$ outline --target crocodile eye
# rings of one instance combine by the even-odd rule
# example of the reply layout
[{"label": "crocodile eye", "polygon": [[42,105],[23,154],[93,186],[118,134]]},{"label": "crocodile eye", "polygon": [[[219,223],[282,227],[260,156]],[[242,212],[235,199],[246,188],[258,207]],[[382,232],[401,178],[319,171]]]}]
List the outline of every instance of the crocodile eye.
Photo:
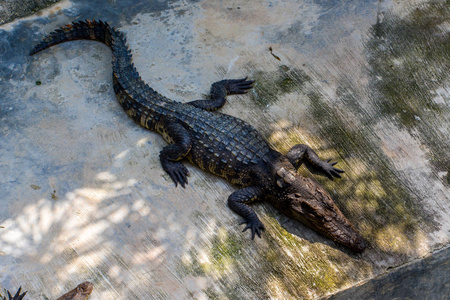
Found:
[{"label": "crocodile eye", "polygon": [[294,194],[289,194],[288,197],[293,200],[298,200],[302,199],[302,195],[299,193],[292,193]]}]

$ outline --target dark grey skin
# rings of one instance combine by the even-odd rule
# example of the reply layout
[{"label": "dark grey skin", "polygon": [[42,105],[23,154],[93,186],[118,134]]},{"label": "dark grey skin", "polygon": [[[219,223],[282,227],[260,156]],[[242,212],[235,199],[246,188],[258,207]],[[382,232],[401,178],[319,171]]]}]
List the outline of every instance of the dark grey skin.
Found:
[{"label": "dark grey skin", "polygon": [[364,241],[334,203],[327,192],[315,182],[297,174],[297,170],[303,163],[312,170],[329,178],[339,177],[343,171],[334,167],[335,163],[321,160],[313,150],[305,145],[295,145],[285,156],[271,148],[261,135],[249,124],[235,117],[217,112],[225,103],[227,95],[244,94],[252,87],[253,82],[246,79],[223,80],[212,84],[210,99],[183,103],[171,100],[159,94],[143,82],[132,62],[132,57],[122,33],[101,21],[86,21],[67,25],[49,35],[31,51],[32,55],[56,44],[71,40],[84,39],[101,41],[112,49],[113,86],[119,102],[128,115],[143,127],[160,133],[169,144],[160,151],[161,164],[175,184],[184,187],[188,182],[189,172],[181,161],[186,159],[203,169],[226,179],[239,188],[228,197],[228,204],[231,209],[242,217],[247,225],[244,230],[251,229],[252,240],[256,234],[260,237],[264,226],[248,204],[258,201],[267,201],[287,215],[306,224],[306,225],[356,252],[362,252],[365,248]]},{"label": "dark grey skin", "polygon": [[15,295],[13,297],[9,291],[7,291],[8,299],[6,297],[2,297],[0,294],[0,300],[22,300],[25,296],[27,292],[23,292],[25,293],[21,294],[21,287],[19,287],[19,288]]}]

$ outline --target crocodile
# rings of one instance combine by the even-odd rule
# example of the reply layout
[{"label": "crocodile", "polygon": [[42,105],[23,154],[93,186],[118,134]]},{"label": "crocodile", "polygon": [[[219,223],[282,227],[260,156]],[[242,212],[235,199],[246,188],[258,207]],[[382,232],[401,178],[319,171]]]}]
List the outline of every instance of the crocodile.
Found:
[{"label": "crocodile", "polygon": [[256,129],[241,119],[216,111],[225,105],[227,96],[247,93],[253,86],[254,82],[246,78],[222,80],[212,84],[209,99],[184,102],[175,101],[162,96],[142,80],[132,61],[132,56],[123,33],[103,21],[87,20],[68,24],[52,32],[33,48],[30,56],[59,43],[79,39],[100,41],[112,49],[113,88],[121,106],[132,119],[143,127],[160,134],[169,143],[160,152],[159,157],[163,169],[169,176],[176,186],[180,185],[184,188],[188,182],[189,171],[181,161],[186,159],[201,169],[224,178],[239,188],[228,197],[227,203],[230,209],[242,217],[245,225],[244,231],[250,229],[252,240],[256,234],[259,238],[265,227],[249,204],[258,201],[266,201],[288,216],[302,222],[314,230],[358,253],[363,252],[366,247],[365,241],[339,209],[324,188],[314,181],[297,173],[299,168],[303,163],[308,169],[332,179],[339,178],[344,171],[335,167],[336,162],[321,159],[308,145],[297,144],[284,155],[273,149]]},{"label": "crocodile", "polygon": [[[93,290],[93,284],[90,282],[86,281],[78,285],[77,287],[58,298],[57,300],[86,300],[92,292]],[[21,292],[22,287],[19,287],[19,289],[15,295],[13,297],[9,291],[7,291],[8,299],[5,297],[0,296],[0,300],[22,300],[25,296],[27,292],[24,292],[22,295]]]}]

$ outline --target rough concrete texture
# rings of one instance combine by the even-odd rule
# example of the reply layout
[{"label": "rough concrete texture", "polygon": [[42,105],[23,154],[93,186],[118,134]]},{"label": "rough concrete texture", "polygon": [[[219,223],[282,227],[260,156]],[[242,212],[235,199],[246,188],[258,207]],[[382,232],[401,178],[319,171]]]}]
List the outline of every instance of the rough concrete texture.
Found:
[{"label": "rough concrete texture", "polygon": [[17,18],[28,16],[41,10],[59,1],[60,0],[0,0],[0,25],[5,23],[10,22]]},{"label": "rough concrete texture", "polygon": [[360,286],[356,286],[326,298],[330,300],[340,300],[363,299],[371,300],[400,299],[404,300],[409,299],[445,300],[449,298],[450,284],[450,248],[438,251],[429,256],[400,267],[374,279],[370,280]]},{"label": "rough concrete texture", "polygon": [[[293,299],[322,297],[350,287],[447,246],[450,238],[449,76],[450,46],[449,1],[331,1],[309,0],[287,1],[79,1],[62,1],[37,15],[0,26],[0,208],[0,284],[12,291],[23,285],[31,299],[53,299],[87,279],[95,284],[91,299]],[[126,34],[138,70],[145,81],[164,95],[182,102],[206,97],[210,84],[220,79],[248,76],[256,81],[254,90],[247,95],[231,97],[222,111],[244,119],[257,128],[277,150],[284,152],[296,143],[307,143],[323,157],[337,159],[346,176],[331,182],[300,170],[301,174],[314,177],[329,190],[339,207],[368,241],[369,247],[362,255],[356,255],[263,204],[253,205],[267,228],[262,239],[250,240],[248,232],[241,233],[240,219],[227,208],[226,199],[235,187],[188,164],[191,176],[187,189],[176,188],[159,165],[158,153],[165,144],[161,137],[134,124],[118,105],[112,87],[110,50],[99,42],[77,41],[56,46],[30,58],[27,53],[43,37],[56,28],[72,21],[92,18],[106,20]]]}]

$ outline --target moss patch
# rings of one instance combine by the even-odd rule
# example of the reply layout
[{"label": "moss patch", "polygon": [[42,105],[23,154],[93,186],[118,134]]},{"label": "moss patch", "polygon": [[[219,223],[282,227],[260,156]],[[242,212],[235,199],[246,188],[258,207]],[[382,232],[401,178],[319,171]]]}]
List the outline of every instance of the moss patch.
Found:
[{"label": "moss patch", "polygon": [[250,294],[255,298],[264,299],[268,297],[264,288],[264,279],[265,275],[259,273],[260,269],[256,262],[261,260],[248,252],[252,249],[248,236],[239,232],[229,232],[223,227],[219,227],[217,233],[207,242],[195,245],[195,251],[193,246],[180,260],[178,270],[179,275],[182,277],[188,275],[208,278],[212,282],[203,292],[211,299],[248,299]]},{"label": "moss patch", "polygon": [[440,96],[438,91],[450,83],[449,71],[450,65],[450,33],[447,28],[450,11],[450,0],[426,3],[422,5],[403,19],[388,13],[372,27],[372,37],[367,44],[368,61],[371,67],[371,79],[374,105],[378,108],[380,117],[390,116],[402,127],[408,130],[425,144],[429,150],[429,159],[438,171],[450,171],[450,163],[448,133],[442,122],[447,123],[449,112],[448,103],[438,99],[449,95]]},{"label": "moss patch", "polygon": [[208,287],[203,291],[209,299],[297,299],[310,298],[326,294],[342,287],[351,285],[355,278],[360,279],[371,274],[372,270],[370,264],[359,259],[334,250],[321,243],[312,243],[296,236],[285,230],[271,214],[273,209],[261,211],[260,207],[256,207],[257,213],[266,227],[263,238],[255,242],[249,239],[248,232],[244,233],[219,227],[216,234],[203,243],[197,244],[189,250],[180,260],[178,271],[181,278],[188,275],[207,278],[209,282]]},{"label": "moss patch", "polygon": [[[272,218],[265,218],[267,240],[268,246],[261,254],[268,263],[263,265],[264,272],[269,274],[269,285],[273,298],[285,298],[300,299],[317,297],[342,288],[351,284],[353,278],[362,278],[369,275],[372,270],[371,266],[367,263],[358,259],[352,258],[342,253],[330,251],[328,247],[320,243],[312,243],[306,240],[298,238],[280,225],[277,221]],[[348,269],[353,269],[353,274],[347,273]]]},{"label": "moss patch", "polygon": [[296,91],[302,87],[304,83],[309,81],[312,79],[302,70],[297,68],[289,67],[285,65],[281,65],[276,71],[269,72],[259,71],[254,72],[253,76],[253,80],[255,80],[254,91],[256,93],[255,102],[264,107],[277,101],[280,95]]}]

